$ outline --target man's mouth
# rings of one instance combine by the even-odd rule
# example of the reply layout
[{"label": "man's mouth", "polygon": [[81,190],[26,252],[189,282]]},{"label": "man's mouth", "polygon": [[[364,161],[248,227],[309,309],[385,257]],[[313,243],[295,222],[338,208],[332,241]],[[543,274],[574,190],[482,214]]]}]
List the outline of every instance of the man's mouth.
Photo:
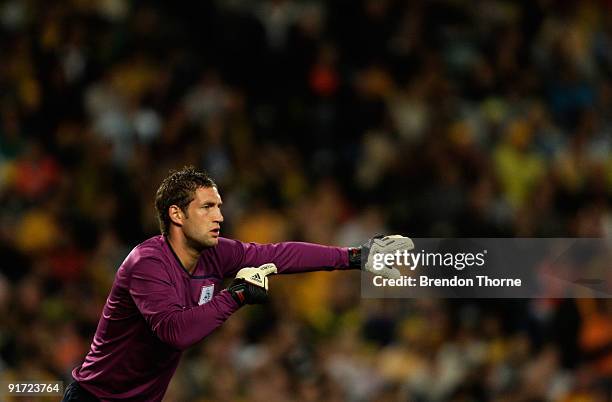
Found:
[{"label": "man's mouth", "polygon": [[217,229],[212,229],[210,232],[217,236],[218,236],[220,232],[220,228],[215,228]]}]

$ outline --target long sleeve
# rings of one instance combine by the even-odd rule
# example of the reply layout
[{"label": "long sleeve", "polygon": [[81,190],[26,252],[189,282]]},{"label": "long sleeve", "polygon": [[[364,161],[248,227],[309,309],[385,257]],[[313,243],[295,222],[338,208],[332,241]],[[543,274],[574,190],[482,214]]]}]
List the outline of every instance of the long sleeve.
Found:
[{"label": "long sleeve", "polygon": [[236,311],[239,307],[228,292],[224,290],[219,293],[208,303],[199,306],[183,309],[169,276],[161,262],[154,258],[145,258],[134,265],[131,276],[129,290],[131,297],[150,328],[160,340],[180,350],[185,349],[201,340],[222,324],[230,315]]},{"label": "long sleeve", "polygon": [[322,270],[347,269],[349,265],[348,256],[348,249],[343,247],[336,247],[300,242],[286,242],[270,244],[245,243],[230,239],[222,238],[219,243],[218,248],[223,260],[222,266],[225,277],[233,275],[241,268],[249,266],[258,266],[265,263],[271,262],[276,264],[279,273],[296,273]]}]

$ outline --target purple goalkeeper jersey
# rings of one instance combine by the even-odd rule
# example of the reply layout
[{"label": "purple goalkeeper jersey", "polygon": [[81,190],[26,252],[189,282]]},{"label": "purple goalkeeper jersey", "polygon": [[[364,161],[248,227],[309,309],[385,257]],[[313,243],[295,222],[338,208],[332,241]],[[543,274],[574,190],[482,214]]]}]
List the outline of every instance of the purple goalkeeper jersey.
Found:
[{"label": "purple goalkeeper jersey", "polygon": [[245,243],[225,238],[219,238],[218,246],[203,250],[192,275],[185,270],[164,236],[159,235],[147,240],[133,249],[119,268],[105,305],[89,351],[83,363],[72,371],[72,375],[81,386],[103,401],[127,400],[134,401],[161,401],[178,364],[183,350],[193,345],[207,336],[239,308],[229,292],[221,289],[223,278],[233,277],[240,268],[272,262],[276,264],[279,273],[292,273],[312,271],[328,268],[348,268],[348,249],[295,242],[268,244]]}]

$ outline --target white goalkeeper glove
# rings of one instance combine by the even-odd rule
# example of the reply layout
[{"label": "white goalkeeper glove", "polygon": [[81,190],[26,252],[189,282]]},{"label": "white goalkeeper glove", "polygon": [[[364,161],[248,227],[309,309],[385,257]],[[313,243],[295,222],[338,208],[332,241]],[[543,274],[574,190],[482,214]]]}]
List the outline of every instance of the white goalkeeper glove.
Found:
[{"label": "white goalkeeper glove", "polygon": [[359,248],[354,250],[359,250],[359,253],[349,250],[349,259],[354,258],[351,254],[355,255],[359,254],[359,261],[361,269],[386,278],[393,279],[399,278],[401,274],[399,270],[393,266],[389,266],[383,263],[381,269],[374,268],[374,255],[379,254],[394,254],[398,251],[408,251],[413,249],[414,245],[411,239],[407,237],[399,235],[389,235],[387,236],[377,236],[371,239]]},{"label": "white goalkeeper glove", "polygon": [[277,267],[272,263],[267,263],[255,268],[255,267],[244,268],[239,270],[235,278],[227,289],[237,303],[241,306],[247,304],[254,304],[265,303],[267,300],[268,280],[267,276],[273,274],[277,273]]},{"label": "white goalkeeper glove", "polygon": [[244,268],[239,270],[235,278],[240,279],[257,286],[262,287],[267,291],[268,289],[268,280],[267,276],[273,274],[277,274],[277,267],[272,263],[267,263],[257,267]]}]

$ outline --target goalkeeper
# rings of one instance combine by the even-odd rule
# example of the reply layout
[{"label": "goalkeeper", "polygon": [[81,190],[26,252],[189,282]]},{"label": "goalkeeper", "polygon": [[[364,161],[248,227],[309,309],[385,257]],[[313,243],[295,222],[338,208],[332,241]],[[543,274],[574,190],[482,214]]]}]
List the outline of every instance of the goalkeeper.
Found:
[{"label": "goalkeeper", "polygon": [[[72,371],[74,382],[67,387],[63,401],[161,401],[179,362],[182,351],[206,337],[242,305],[266,302],[269,274],[306,272],[326,269],[372,269],[371,261],[361,262],[362,255],[384,252],[413,248],[411,240],[400,235],[374,239],[362,248],[342,248],[295,242],[272,244],[245,243],[220,237],[222,203],[216,184],[204,173],[188,167],[168,175],[157,191],[155,204],[162,234],[146,240],[131,251],[118,270],[98,324],[90,349],[83,362]],[[388,277],[398,277],[397,269],[386,267],[375,273]],[[226,289],[221,289],[223,278],[236,277]]]}]

